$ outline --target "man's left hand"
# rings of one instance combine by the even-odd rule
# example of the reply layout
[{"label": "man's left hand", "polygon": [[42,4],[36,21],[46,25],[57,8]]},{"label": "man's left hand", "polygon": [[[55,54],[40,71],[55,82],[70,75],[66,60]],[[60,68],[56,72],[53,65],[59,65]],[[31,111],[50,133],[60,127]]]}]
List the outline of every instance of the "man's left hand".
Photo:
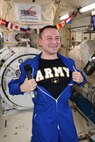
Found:
[{"label": "man's left hand", "polygon": [[83,82],[83,77],[81,73],[77,71],[75,71],[72,73],[72,77],[73,81],[77,82],[75,83],[79,83]]}]

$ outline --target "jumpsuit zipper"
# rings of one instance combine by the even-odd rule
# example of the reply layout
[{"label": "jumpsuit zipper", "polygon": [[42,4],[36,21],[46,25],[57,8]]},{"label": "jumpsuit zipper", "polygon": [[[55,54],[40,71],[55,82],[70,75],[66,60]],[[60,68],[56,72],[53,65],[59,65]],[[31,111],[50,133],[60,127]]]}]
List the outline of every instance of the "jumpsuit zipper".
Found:
[{"label": "jumpsuit zipper", "polygon": [[[56,99],[51,96],[42,89],[41,88],[37,86],[37,89],[38,87],[40,91],[41,91],[48,96],[54,100],[55,100],[56,104],[56,111],[58,114],[58,108],[57,104],[58,102],[58,98]],[[58,131],[60,128],[58,123],[57,126]],[[46,100],[45,96],[44,97]]]}]

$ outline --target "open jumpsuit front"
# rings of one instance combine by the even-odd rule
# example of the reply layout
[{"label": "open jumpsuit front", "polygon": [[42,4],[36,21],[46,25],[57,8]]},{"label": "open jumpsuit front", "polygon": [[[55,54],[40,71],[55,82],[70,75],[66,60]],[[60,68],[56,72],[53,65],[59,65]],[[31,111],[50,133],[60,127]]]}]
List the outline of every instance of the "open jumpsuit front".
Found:
[{"label": "open jumpsuit front", "polygon": [[[74,83],[75,82],[71,79],[67,86],[66,87],[61,93],[57,99],[53,98],[51,94],[46,89],[41,86],[36,86],[38,87],[34,90],[34,94],[36,96],[33,98],[32,99],[34,103],[34,108],[32,124],[32,135],[31,142],[78,142],[78,138],[74,123],[71,109],[69,105],[68,101],[71,95],[71,89]],[[26,64],[30,64],[33,69],[33,78],[34,76],[35,78],[39,63],[39,59],[41,55],[40,53],[39,55],[38,55],[32,59],[25,61],[20,67],[22,73],[19,79],[10,81],[8,85],[9,85],[9,90],[10,94],[22,94],[24,93],[20,91],[19,85],[23,83],[26,77],[26,74],[24,70],[24,65]],[[72,72],[75,71],[75,64],[73,60],[69,58],[63,57],[62,55],[58,54],[58,56],[64,63]],[[85,85],[83,84],[87,81],[82,73],[84,80],[83,82],[78,84],[80,86]]]}]

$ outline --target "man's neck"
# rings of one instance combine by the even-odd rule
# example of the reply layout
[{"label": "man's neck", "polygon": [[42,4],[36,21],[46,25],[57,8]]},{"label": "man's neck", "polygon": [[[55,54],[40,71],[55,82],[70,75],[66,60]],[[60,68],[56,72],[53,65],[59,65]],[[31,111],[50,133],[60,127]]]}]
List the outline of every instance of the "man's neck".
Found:
[{"label": "man's neck", "polygon": [[57,59],[58,58],[57,54],[46,55],[42,53],[41,58],[44,59],[50,60]]}]

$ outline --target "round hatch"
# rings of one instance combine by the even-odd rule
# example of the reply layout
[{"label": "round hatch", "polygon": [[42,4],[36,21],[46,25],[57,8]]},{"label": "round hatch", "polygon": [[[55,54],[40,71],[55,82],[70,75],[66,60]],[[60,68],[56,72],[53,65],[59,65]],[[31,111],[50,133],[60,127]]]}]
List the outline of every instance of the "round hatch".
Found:
[{"label": "round hatch", "polygon": [[19,66],[23,61],[27,59],[32,58],[39,53],[41,52],[37,49],[24,47],[13,47],[12,50],[13,54],[5,61],[0,70],[1,85],[0,90],[0,94],[4,101],[12,107],[20,110],[26,109],[33,108],[33,104],[31,99],[32,99],[33,92],[29,93],[24,93],[24,95],[21,94],[17,95],[13,95],[13,96],[9,94],[8,86],[8,82],[15,77],[13,76],[18,73],[19,75]]}]

